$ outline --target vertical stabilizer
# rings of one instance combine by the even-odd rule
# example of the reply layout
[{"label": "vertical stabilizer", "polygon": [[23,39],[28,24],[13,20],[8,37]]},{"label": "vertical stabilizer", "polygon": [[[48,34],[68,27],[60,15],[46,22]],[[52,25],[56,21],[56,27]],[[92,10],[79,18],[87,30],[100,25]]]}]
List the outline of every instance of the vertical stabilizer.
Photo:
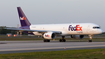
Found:
[{"label": "vertical stabilizer", "polygon": [[19,17],[21,25],[21,27],[26,26],[30,26],[31,25],[24,13],[21,8],[22,7],[17,7]]}]

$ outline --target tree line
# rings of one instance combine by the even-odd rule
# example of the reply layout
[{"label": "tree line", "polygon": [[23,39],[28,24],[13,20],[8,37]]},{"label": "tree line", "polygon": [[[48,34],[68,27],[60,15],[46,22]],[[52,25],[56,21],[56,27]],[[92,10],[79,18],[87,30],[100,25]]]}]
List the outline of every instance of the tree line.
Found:
[{"label": "tree line", "polygon": [[[1,26],[0,29],[0,33],[1,35],[5,35],[9,33],[13,34],[17,34],[17,31],[9,30],[5,29],[8,27],[4,26]],[[28,35],[26,33],[22,33],[22,35]]]}]

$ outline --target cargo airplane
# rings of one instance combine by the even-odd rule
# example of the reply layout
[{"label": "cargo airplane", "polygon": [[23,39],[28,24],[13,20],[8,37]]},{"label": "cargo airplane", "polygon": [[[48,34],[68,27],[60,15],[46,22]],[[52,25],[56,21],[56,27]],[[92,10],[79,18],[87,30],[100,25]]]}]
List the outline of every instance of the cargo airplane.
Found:
[{"label": "cargo airplane", "polygon": [[16,30],[28,33],[28,34],[39,35],[43,37],[44,38],[44,42],[50,42],[51,39],[55,39],[57,35],[58,36],[62,36],[62,39],[58,40],[61,42],[66,42],[65,36],[71,36],[71,38],[81,39],[84,38],[84,35],[89,35],[89,42],[92,42],[92,39],[93,35],[97,34],[101,34],[102,32],[102,31],[99,25],[92,23],[75,23],[61,24],[47,24],[33,25],[30,23],[22,10],[21,7],[17,7],[19,17],[21,25],[21,27],[13,29],[7,28],[11,30]]}]

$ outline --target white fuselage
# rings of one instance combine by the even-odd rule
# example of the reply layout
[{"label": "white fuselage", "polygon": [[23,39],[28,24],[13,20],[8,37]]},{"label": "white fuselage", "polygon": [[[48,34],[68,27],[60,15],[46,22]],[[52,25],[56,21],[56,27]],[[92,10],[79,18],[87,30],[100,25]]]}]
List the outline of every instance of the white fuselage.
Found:
[{"label": "white fuselage", "polygon": [[[60,35],[88,35],[101,34],[102,32],[102,30],[98,27],[100,26],[93,23],[71,23],[69,24],[47,24],[35,25],[31,25],[30,28],[32,30],[45,30],[56,31],[60,31],[63,33]],[[43,34],[36,32],[32,32],[36,35],[41,35]],[[95,28],[94,29],[94,27],[95,27]]]}]

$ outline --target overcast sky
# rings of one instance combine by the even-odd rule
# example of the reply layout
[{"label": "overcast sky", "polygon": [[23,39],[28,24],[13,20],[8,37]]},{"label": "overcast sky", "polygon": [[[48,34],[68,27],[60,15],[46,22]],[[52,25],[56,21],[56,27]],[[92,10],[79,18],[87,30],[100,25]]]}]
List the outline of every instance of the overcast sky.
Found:
[{"label": "overcast sky", "polygon": [[101,27],[105,32],[105,0],[0,0],[0,26],[16,27],[18,26],[16,25],[21,23],[20,22],[18,16],[17,9],[15,8],[20,7],[21,7],[27,17],[32,24],[43,24],[58,23],[95,23],[101,26]]}]

